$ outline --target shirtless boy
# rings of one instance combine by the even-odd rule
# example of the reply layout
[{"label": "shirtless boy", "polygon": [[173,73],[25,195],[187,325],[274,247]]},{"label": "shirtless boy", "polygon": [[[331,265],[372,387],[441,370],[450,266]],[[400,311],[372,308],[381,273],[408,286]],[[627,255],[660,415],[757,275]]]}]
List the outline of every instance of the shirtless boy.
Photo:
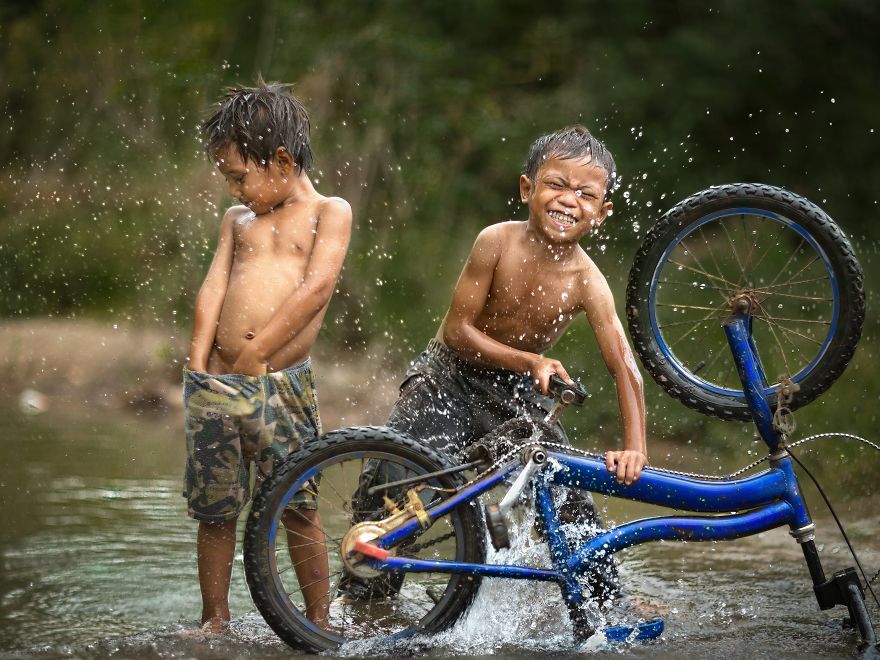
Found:
[{"label": "shirtless boy", "polygon": [[[312,162],[307,113],[284,85],[260,83],[257,87],[228,89],[202,128],[205,148],[239,204],[228,209],[222,219],[216,253],[196,299],[194,325],[188,368],[184,372],[185,423],[187,452],[185,491],[191,516],[198,520],[197,553],[202,602],[202,631],[219,633],[230,621],[228,599],[237,518],[249,498],[250,465],[254,463],[258,485],[278,461],[321,432],[310,354],[346,254],[351,228],[351,209],[343,199],[318,194],[307,174]],[[317,483],[295,495],[292,507],[284,515],[293,563],[312,586],[305,596],[308,617],[319,625],[327,615],[327,553],[314,553],[314,544],[323,542],[323,529],[316,508]]]},{"label": "shirtless boy", "polygon": [[[621,483],[630,484],[638,479],[646,462],[645,416],[642,381],[617,314],[607,280],[578,243],[604,222],[612,210],[610,194],[616,175],[614,160],[604,145],[581,126],[572,126],[537,139],[532,145],[519,183],[521,199],[530,212],[526,222],[504,222],[487,227],[479,234],[455,288],[450,308],[433,340],[407,371],[387,425],[454,455],[502,423],[522,413],[543,420],[549,406],[548,387],[551,374],[572,382],[560,361],[544,356],[582,312],[590,323],[606,365],[615,382],[623,430],[623,448],[605,453],[607,467]],[[594,575],[594,594],[603,599],[617,591],[613,568]],[[383,594],[381,586],[352,581],[344,587],[352,597],[372,597]],[[363,475],[363,483],[394,480],[387,467],[374,462]],[[574,503],[581,517],[597,519],[590,500]]]}]

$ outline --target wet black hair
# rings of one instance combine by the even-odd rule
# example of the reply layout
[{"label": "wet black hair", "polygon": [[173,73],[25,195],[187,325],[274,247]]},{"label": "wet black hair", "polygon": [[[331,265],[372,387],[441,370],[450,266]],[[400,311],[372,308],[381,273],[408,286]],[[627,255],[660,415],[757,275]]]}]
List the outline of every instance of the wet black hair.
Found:
[{"label": "wet black hair", "polygon": [[522,172],[533,182],[542,164],[549,158],[571,159],[588,158],[597,166],[605,170],[607,174],[605,200],[609,199],[618,182],[618,176],[615,162],[611,153],[600,140],[596,138],[583,125],[572,125],[542,136],[536,139],[531,146]]},{"label": "wet black hair", "polygon": [[234,145],[243,161],[251,160],[262,168],[268,167],[278,148],[285,147],[301,171],[309,171],[313,163],[313,155],[310,145],[310,125],[308,115],[303,105],[292,93],[292,86],[284,83],[266,83],[260,78],[256,87],[231,87],[226,89],[210,115],[202,124],[201,131],[204,148],[209,158],[214,159],[218,153],[230,145]]}]

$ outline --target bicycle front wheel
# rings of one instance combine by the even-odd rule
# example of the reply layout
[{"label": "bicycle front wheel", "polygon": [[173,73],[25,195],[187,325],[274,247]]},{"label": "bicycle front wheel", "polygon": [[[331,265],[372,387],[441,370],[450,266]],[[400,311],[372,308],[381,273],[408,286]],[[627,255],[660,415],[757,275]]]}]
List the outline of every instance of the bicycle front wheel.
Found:
[{"label": "bicycle front wheel", "polygon": [[[479,586],[479,577],[428,573],[382,573],[369,579],[353,577],[343,562],[343,538],[353,524],[379,520],[390,515],[383,507],[382,493],[367,495],[370,486],[451,468],[451,461],[437,452],[385,427],[362,427],[333,431],[311,442],[278,466],[256,495],[246,527],[244,553],[247,582],[255,604],[271,628],[290,646],[316,652],[335,648],[344,643],[368,638],[410,634],[416,630],[435,633],[452,625],[468,607]],[[485,562],[485,529],[475,502],[456,507],[417,537],[391,549],[394,556],[476,563]],[[417,492],[426,507],[446,495],[464,481],[460,473],[434,477]],[[297,503],[303,492],[317,493],[309,504]],[[407,497],[401,487],[390,494],[395,501]]]},{"label": "bicycle front wheel", "polygon": [[734,301],[746,297],[752,305],[752,335],[766,378],[764,393],[773,407],[781,381],[787,378],[800,385],[789,408],[793,410],[814,400],[841,375],[857,346],[864,318],[863,274],[847,238],[826,213],[806,199],[782,189],[758,184],[732,184],[704,190],[674,206],[651,228],[637,254],[628,281],[626,310],[634,345],[647,370],[670,395],[702,413],[726,419],[749,420],[751,416],[722,326]]}]

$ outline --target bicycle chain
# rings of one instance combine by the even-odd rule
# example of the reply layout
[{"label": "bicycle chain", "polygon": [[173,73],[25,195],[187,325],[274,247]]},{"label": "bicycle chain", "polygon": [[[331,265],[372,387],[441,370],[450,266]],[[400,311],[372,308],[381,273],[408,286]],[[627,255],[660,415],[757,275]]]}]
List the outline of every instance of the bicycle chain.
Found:
[{"label": "bicycle chain", "polygon": [[457,533],[453,531],[435,538],[422,544],[414,544],[405,548],[408,554],[413,556],[417,553],[436,544],[454,537]]}]

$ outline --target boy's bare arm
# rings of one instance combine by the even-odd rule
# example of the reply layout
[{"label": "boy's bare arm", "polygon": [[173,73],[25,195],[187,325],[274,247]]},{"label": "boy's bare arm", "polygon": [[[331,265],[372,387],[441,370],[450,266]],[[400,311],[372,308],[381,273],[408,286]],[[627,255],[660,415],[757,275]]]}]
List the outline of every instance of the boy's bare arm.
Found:
[{"label": "boy's bare arm", "polygon": [[555,372],[570,383],[572,381],[559,362],[530,352],[517,349],[495,340],[477,328],[475,322],[486,305],[494,275],[502,250],[502,225],[485,228],[478,236],[454,290],[452,302],[445,321],[443,333],[444,343],[466,359],[495,368],[503,368],[520,373],[530,373],[539,391],[546,394],[550,376]]},{"label": "boy's bare arm", "polygon": [[588,279],[584,308],[607,367],[615,382],[623,429],[623,451],[608,451],[605,456],[608,469],[616,473],[617,480],[628,485],[638,479],[642,469],[647,461],[645,411],[642,379],[614,306],[613,296],[604,278],[596,269]]},{"label": "boy's bare arm", "polygon": [[208,359],[216,336],[217,326],[226,293],[234,252],[232,229],[235,213],[233,208],[226,212],[221,223],[220,235],[214,257],[195,302],[194,322],[188,368],[195,371],[206,371]]},{"label": "boy's bare arm", "polygon": [[262,330],[248,343],[233,366],[233,372],[254,375],[266,373],[268,359],[303,331],[330,300],[347,251],[351,233],[352,215],[350,205],[340,198],[330,198],[323,205],[319,215],[314,245],[302,283],[285,301]]}]

